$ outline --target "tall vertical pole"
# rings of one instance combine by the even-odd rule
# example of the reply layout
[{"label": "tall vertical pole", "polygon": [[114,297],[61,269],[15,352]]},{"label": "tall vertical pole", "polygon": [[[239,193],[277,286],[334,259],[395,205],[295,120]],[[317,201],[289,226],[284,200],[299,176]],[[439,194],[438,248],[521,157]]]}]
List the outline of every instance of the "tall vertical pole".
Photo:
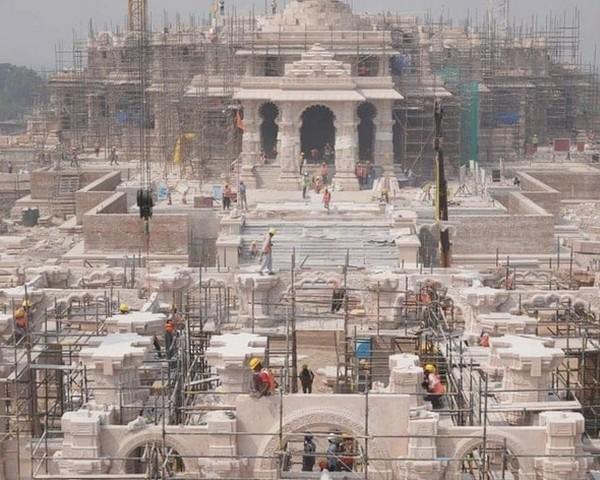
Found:
[{"label": "tall vertical pole", "polygon": [[440,243],[441,265],[444,269],[450,267],[450,247],[449,232],[447,228],[441,229],[441,222],[448,220],[447,181],[445,177],[444,162],[444,155],[442,146],[443,132],[442,128],[443,112],[441,101],[436,99],[434,103],[434,117],[435,125],[434,140],[435,160],[436,194],[435,211],[436,221],[440,229]]},{"label": "tall vertical pole", "polygon": [[298,380],[297,357],[297,346],[296,323],[296,300],[295,277],[295,261],[296,257],[294,248],[292,252],[291,267],[291,288],[292,292],[291,307],[291,376],[290,380],[291,384],[291,393],[298,393]]}]

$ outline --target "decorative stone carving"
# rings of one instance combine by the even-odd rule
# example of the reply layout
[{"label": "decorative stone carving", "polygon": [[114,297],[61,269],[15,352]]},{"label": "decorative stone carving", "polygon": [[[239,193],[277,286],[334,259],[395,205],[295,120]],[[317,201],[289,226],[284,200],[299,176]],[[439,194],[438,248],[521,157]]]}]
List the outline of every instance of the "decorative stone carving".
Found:
[{"label": "decorative stone carving", "polygon": [[263,276],[259,274],[241,274],[236,277],[236,285],[240,298],[240,319],[248,325],[254,321],[255,325],[263,326],[271,323],[272,321],[270,314],[271,310],[270,304],[273,300],[274,289],[279,283],[279,278],[276,276]]},{"label": "decorative stone carving", "polygon": [[409,439],[408,448],[408,458],[421,460],[409,460],[402,463],[400,469],[400,478],[403,480],[433,480],[441,478],[442,470],[441,462],[437,459],[437,447],[436,442],[437,430],[439,419],[439,414],[420,410],[409,418],[408,433],[415,436]]},{"label": "decorative stone carving", "polygon": [[537,459],[535,463],[537,472],[543,480],[582,480],[588,477],[588,459],[583,457],[583,448],[581,435],[584,431],[585,419],[580,413],[572,412],[541,412],[540,417],[540,425],[546,427],[546,436],[545,457]]}]

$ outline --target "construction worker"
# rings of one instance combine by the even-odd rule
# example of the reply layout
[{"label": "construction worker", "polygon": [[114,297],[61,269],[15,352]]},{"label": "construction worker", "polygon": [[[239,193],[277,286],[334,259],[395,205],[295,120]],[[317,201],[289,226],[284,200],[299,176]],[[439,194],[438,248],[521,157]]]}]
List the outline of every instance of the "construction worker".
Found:
[{"label": "construction worker", "polygon": [[325,208],[329,213],[330,207],[331,197],[331,193],[328,188],[325,188],[323,195],[323,203]]},{"label": "construction worker", "polygon": [[445,388],[437,371],[435,365],[430,363],[425,365],[424,370],[426,376],[423,383],[423,387],[426,389],[427,393],[424,400],[431,402],[434,410],[438,410],[443,408],[444,401],[443,396],[445,392]]},{"label": "construction worker", "polygon": [[267,369],[263,368],[261,360],[255,357],[250,360],[249,365],[253,373],[253,384],[252,382],[253,396],[259,398],[270,395],[275,391],[277,384],[271,372]]},{"label": "construction worker", "polygon": [[243,181],[240,181],[239,186],[238,194],[239,196],[238,203],[241,210],[247,211],[248,209],[247,199],[246,192],[246,187]]},{"label": "construction worker", "polygon": [[488,333],[486,332],[482,332],[480,336],[479,345],[482,347],[489,348],[490,346],[490,337]]},{"label": "construction worker", "polygon": [[229,210],[231,205],[231,195],[232,193],[230,185],[226,183],[223,190],[222,199],[223,210]]},{"label": "construction worker", "polygon": [[254,239],[251,244],[249,254],[251,259],[256,259],[256,258],[258,255],[258,250],[257,243]]},{"label": "construction worker", "polygon": [[118,165],[118,155],[116,146],[113,145],[111,148],[110,157],[110,165],[112,166],[113,164]]},{"label": "construction worker", "polygon": [[320,172],[322,183],[323,185],[327,185],[328,181],[328,177],[329,173],[328,166],[324,161],[321,165]]},{"label": "construction worker", "polygon": [[13,166],[12,161],[9,160],[8,162],[7,173],[12,174],[13,170]]},{"label": "construction worker", "polygon": [[302,471],[308,472],[312,472],[315,464],[316,458],[315,459],[316,446],[312,435],[305,435],[304,440],[304,454],[302,458]]},{"label": "construction worker", "polygon": [[262,276],[264,270],[266,269],[269,275],[274,275],[272,264],[272,252],[273,244],[272,239],[276,232],[275,228],[271,228],[269,231],[262,248],[261,255],[261,266],[259,272]]},{"label": "construction worker", "polygon": [[330,472],[334,472],[338,470],[338,454],[340,451],[340,443],[341,439],[336,435],[332,435],[328,437],[329,444],[327,450],[327,470]]},{"label": "construction worker", "polygon": [[26,336],[28,327],[28,322],[26,309],[22,306],[14,312],[15,322],[14,332],[15,340],[15,344],[19,343],[22,338]]},{"label": "construction worker", "polygon": [[100,153],[101,147],[100,143],[98,142],[97,141],[94,147],[94,150],[96,158],[98,158]]},{"label": "construction worker", "polygon": [[170,359],[173,354],[173,341],[175,333],[175,327],[171,318],[169,318],[165,324],[165,349],[167,358]]},{"label": "construction worker", "polygon": [[129,306],[125,303],[121,303],[119,307],[119,312],[122,314],[128,314],[130,310],[129,311]]},{"label": "construction worker", "polygon": [[341,471],[352,472],[354,464],[354,441],[352,437],[344,435],[340,450],[340,456],[338,464],[338,469]]},{"label": "construction worker", "polygon": [[310,370],[307,364],[303,364],[299,377],[302,387],[303,393],[312,393],[312,387],[315,376],[312,370]]},{"label": "construction worker", "polygon": [[78,150],[77,147],[73,147],[72,150],[71,154],[71,158],[70,167],[79,168],[78,154]]},{"label": "construction worker", "polygon": [[302,198],[306,200],[306,195],[311,183],[308,172],[304,172],[303,174],[302,185]]}]

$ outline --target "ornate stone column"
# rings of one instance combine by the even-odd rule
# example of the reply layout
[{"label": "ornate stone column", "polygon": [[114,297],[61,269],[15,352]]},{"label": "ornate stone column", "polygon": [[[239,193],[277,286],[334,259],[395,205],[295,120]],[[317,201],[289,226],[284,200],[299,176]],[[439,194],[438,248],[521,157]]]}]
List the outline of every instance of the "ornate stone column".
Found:
[{"label": "ornate stone column", "polygon": [[539,424],[546,427],[546,434],[545,457],[536,459],[535,464],[539,477],[544,480],[562,480],[566,479],[581,480],[587,478],[588,464],[588,459],[582,457],[583,453],[583,448],[581,436],[584,430],[585,421],[582,415],[576,412],[541,412],[539,420]]},{"label": "ornate stone column", "polygon": [[357,129],[358,121],[355,113],[356,107],[355,103],[346,102],[335,109],[336,119],[335,165],[336,170],[333,182],[339,185],[345,190],[355,191],[360,189],[355,172],[355,168],[357,160],[357,151],[358,133]]},{"label": "ornate stone column", "polygon": [[408,429],[408,433],[413,436],[409,439],[407,456],[418,460],[410,460],[402,463],[400,470],[400,478],[403,480],[433,480],[440,479],[442,474],[442,466],[440,461],[436,460],[437,456],[437,444],[436,438],[438,430],[439,414],[437,413],[424,411],[417,411],[415,415],[409,418]]},{"label": "ornate stone column", "polygon": [[393,129],[392,106],[390,100],[384,100],[375,103],[377,114],[374,120],[375,124],[375,137],[374,154],[375,164],[381,168],[383,175],[393,175],[394,171],[393,154]]},{"label": "ornate stone column", "polygon": [[421,384],[423,380],[423,370],[418,356],[411,354],[394,354],[388,358],[390,374],[389,381],[389,389],[390,393],[406,394],[410,395],[410,408],[416,407],[422,403],[422,389]]},{"label": "ornate stone column", "polygon": [[279,123],[279,136],[281,148],[278,155],[281,171],[278,183],[278,189],[285,190],[296,190],[300,188],[299,157],[296,153],[297,133],[298,130],[295,109],[291,102],[283,102],[280,107],[280,113],[281,119]]},{"label": "ornate stone column", "polygon": [[[490,359],[490,367],[504,370],[502,388],[510,393],[502,394],[501,404],[518,404],[547,401],[547,391],[552,387],[551,374],[563,360],[564,356],[562,349],[553,347],[553,341],[549,339],[521,336],[492,337],[490,341],[491,350]],[[507,414],[508,423],[521,424],[525,414],[516,410]]]},{"label": "ornate stone column", "polygon": [[240,307],[239,318],[249,327],[253,322],[255,326],[270,326],[272,323],[270,301],[273,292],[279,281],[278,276],[263,276],[257,273],[253,274],[241,274],[236,277],[236,285],[240,298]]},{"label": "ornate stone column", "polygon": [[242,138],[242,151],[240,156],[241,166],[241,178],[245,183],[248,188],[256,188],[256,178],[254,174],[254,167],[257,163],[260,151],[260,135],[259,126],[260,122],[258,118],[258,106],[256,101],[244,101],[244,123],[245,129]]}]

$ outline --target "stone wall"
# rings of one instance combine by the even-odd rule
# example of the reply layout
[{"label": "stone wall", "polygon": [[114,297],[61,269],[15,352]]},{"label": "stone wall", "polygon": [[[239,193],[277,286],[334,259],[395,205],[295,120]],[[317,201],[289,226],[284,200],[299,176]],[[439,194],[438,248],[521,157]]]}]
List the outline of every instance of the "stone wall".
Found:
[{"label": "stone wall", "polygon": [[[31,172],[31,196],[32,200],[45,199],[49,200],[54,198],[55,194],[55,188],[58,178],[63,175],[73,175],[77,172],[56,171],[52,170],[41,169]],[[80,188],[106,175],[106,171],[85,171],[79,173],[79,184]]]},{"label": "stone wall", "polygon": [[[83,215],[84,247],[86,251],[98,251],[127,252],[145,250],[144,222],[137,213],[127,213],[127,194],[120,192],[113,195],[97,207],[96,211],[89,211]],[[183,255],[188,254],[189,232],[189,216],[185,214],[164,214],[155,214],[150,221],[149,249],[151,253],[160,254]]]},{"label": "stone wall", "polygon": [[121,182],[121,172],[111,172],[96,180],[76,192],[75,196],[76,208],[76,216],[78,225],[82,223],[84,213],[111,197],[113,195],[116,188]]},{"label": "stone wall", "polygon": [[560,203],[562,195],[559,191],[551,187],[529,174],[524,172],[520,172],[516,175],[520,179],[521,193],[534,202],[543,208],[549,213],[553,214],[557,220],[560,213]]},{"label": "stone wall", "polygon": [[495,254],[497,249],[503,254],[541,254],[553,252],[554,245],[554,216],[550,214],[520,193],[511,192],[506,199],[508,211],[507,215],[475,215],[453,216],[451,220],[452,224],[456,225],[456,234],[453,238],[453,253],[460,255],[487,254]]},{"label": "stone wall", "polygon": [[570,169],[567,165],[564,169],[560,169],[540,171],[527,171],[529,175],[559,192],[560,192],[562,199],[595,200],[600,199],[600,170],[589,168]]}]

